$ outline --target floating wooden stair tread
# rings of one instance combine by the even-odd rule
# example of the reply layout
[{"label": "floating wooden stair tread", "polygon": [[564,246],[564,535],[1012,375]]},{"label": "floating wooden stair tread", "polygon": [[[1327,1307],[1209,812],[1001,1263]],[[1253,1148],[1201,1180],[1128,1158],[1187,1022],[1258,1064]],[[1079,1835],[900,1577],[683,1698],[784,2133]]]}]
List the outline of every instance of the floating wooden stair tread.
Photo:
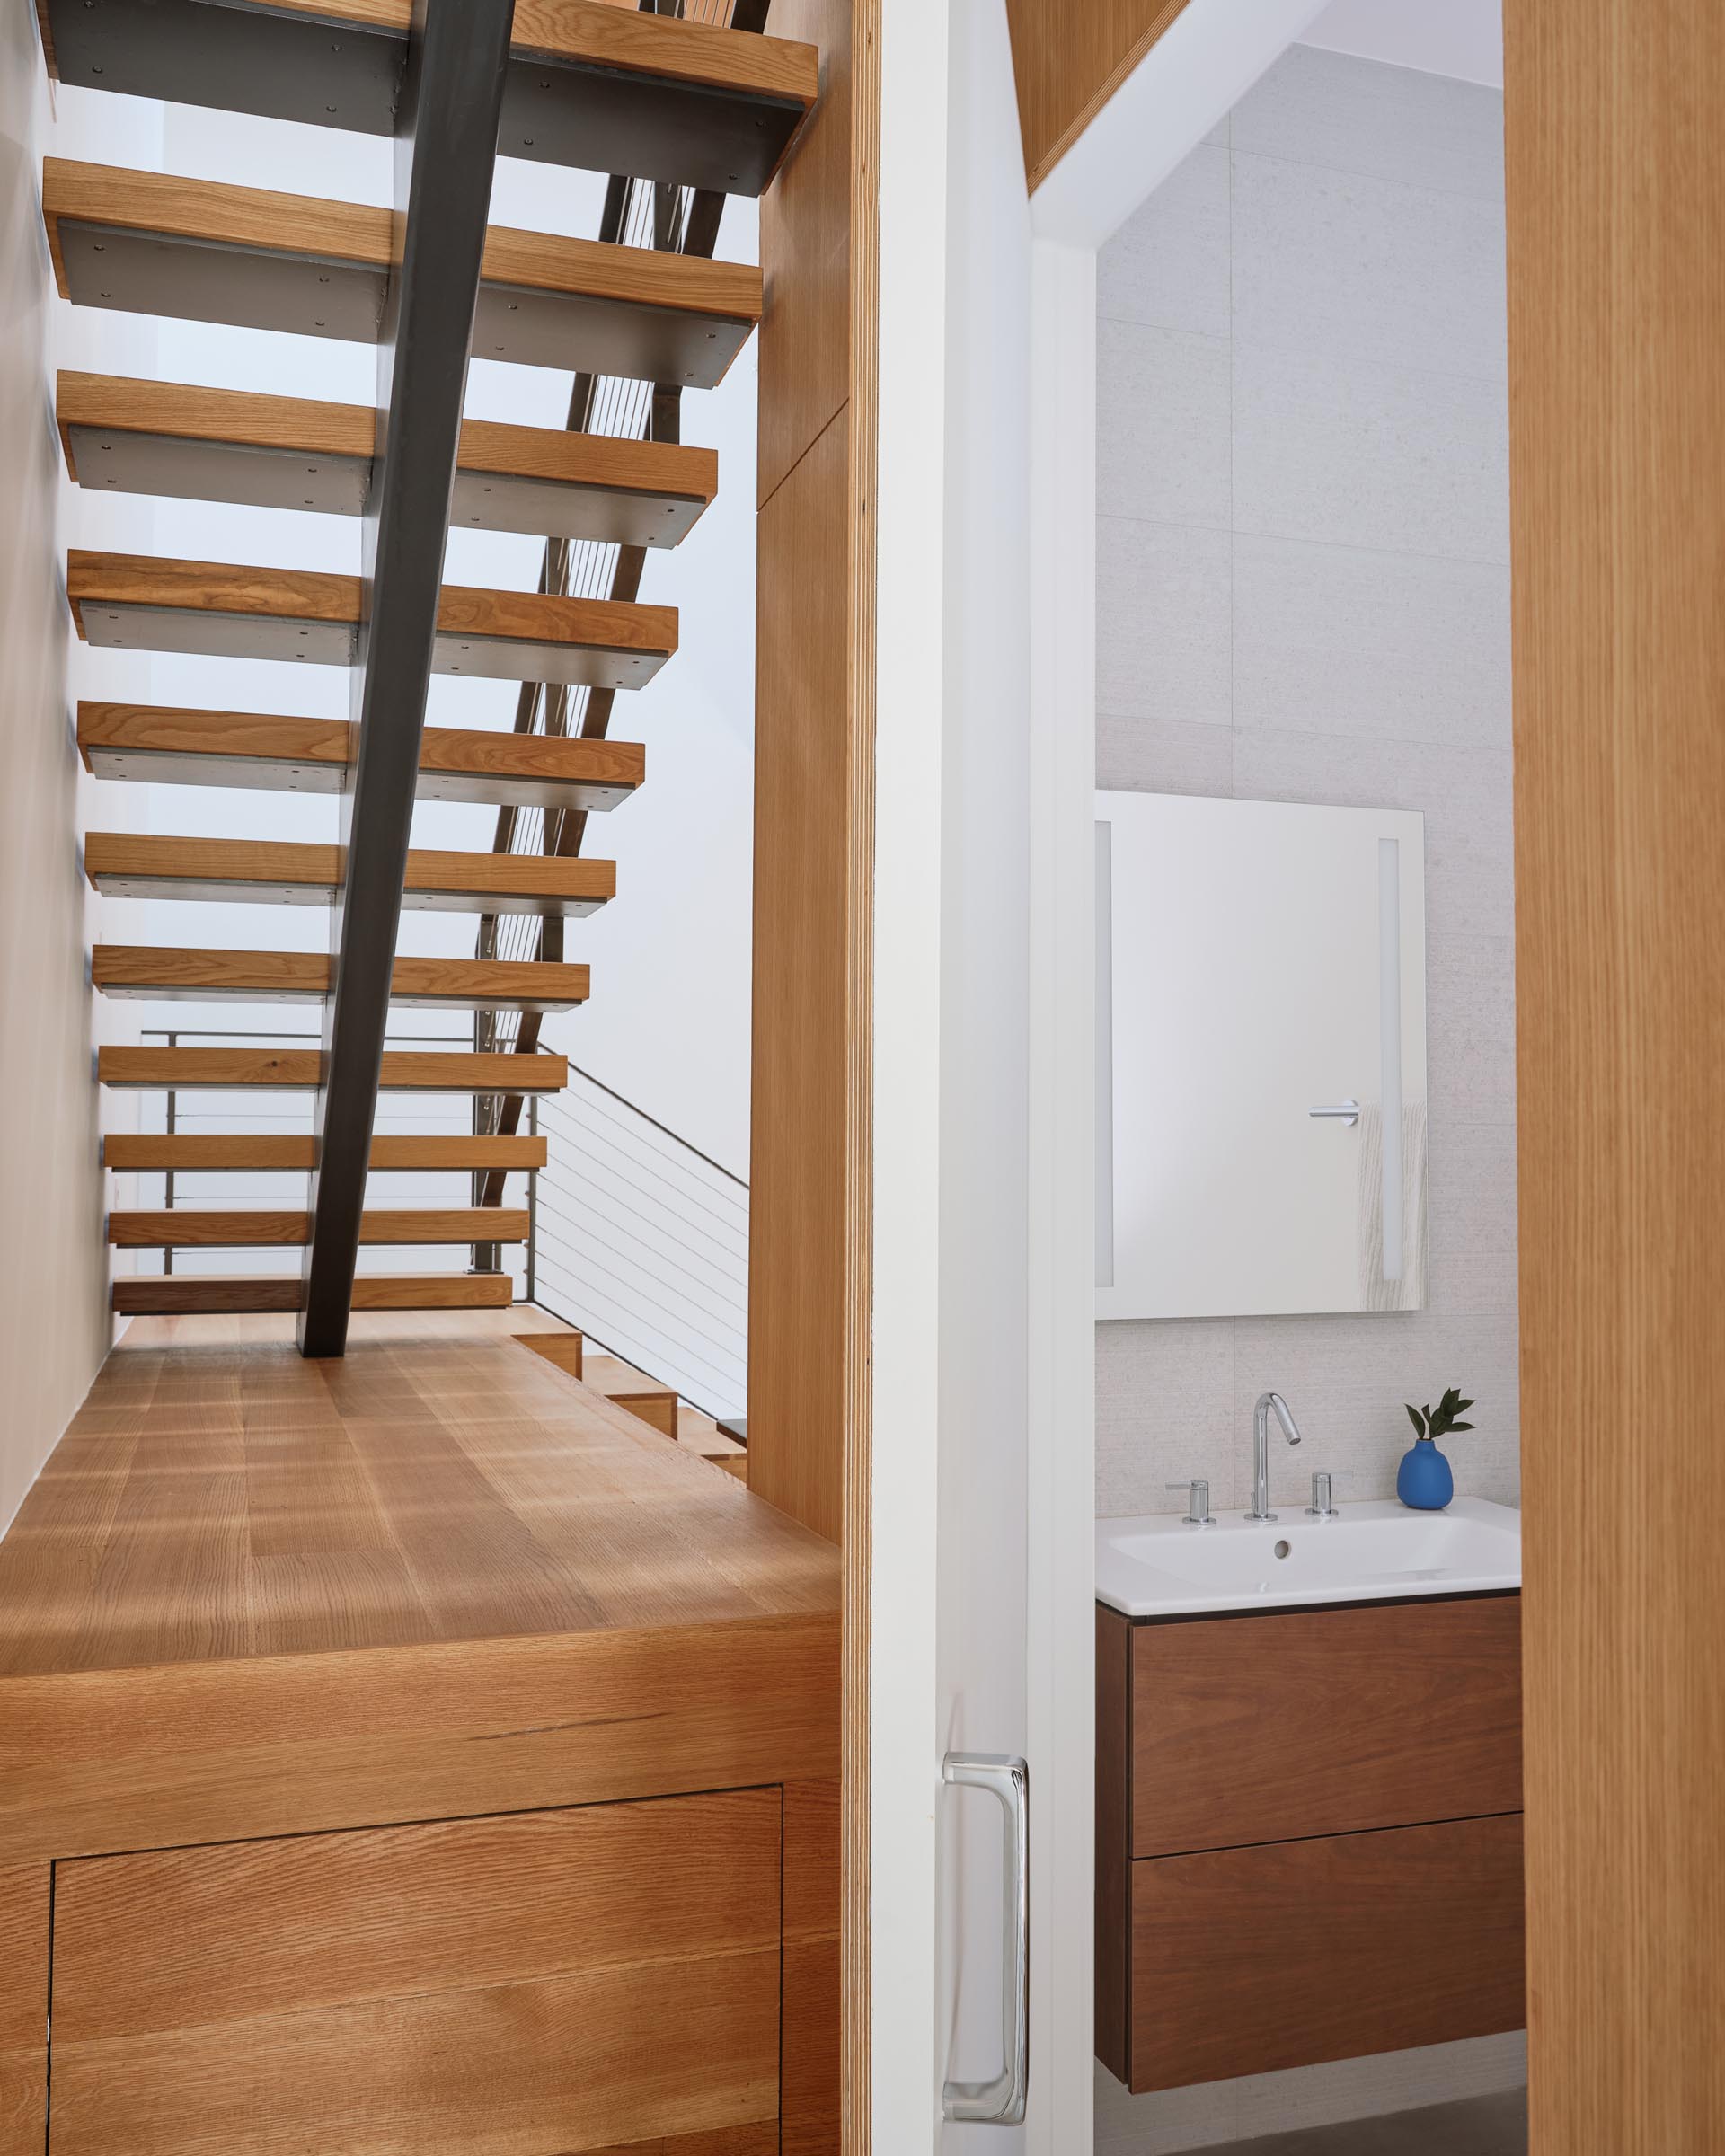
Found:
[{"label": "floating wooden stair tread", "polygon": [[[58,379],[58,419],[68,473],[85,488],[354,516],[362,514],[371,484],[376,415],[371,408],[62,371]],[[655,547],[677,545],[717,492],[717,455],[698,446],[472,420],[463,423],[451,520],[454,526]]]},{"label": "floating wooden stair tread", "polygon": [[[113,1133],[103,1139],[103,1164],[117,1172],[308,1172],[315,1165],[316,1140],[309,1135]],[[368,1162],[369,1172],[508,1172],[536,1171],[546,1165],[548,1146],[543,1136],[373,1136]]]},{"label": "floating wooden stair tread", "polygon": [[[110,1212],[107,1241],[117,1248],[302,1247],[310,1241],[312,1215],[308,1210],[212,1210],[182,1206],[158,1210]],[[520,1243],[529,1235],[529,1214],[523,1208],[370,1209],[362,1214],[359,1238],[361,1244],[396,1245],[470,1244],[477,1241]]]},{"label": "floating wooden stair tread", "polygon": [[[500,154],[739,194],[758,195],[771,178],[816,97],[818,57],[813,47],[584,0],[518,0],[498,146]],[[411,0],[277,0],[268,5],[198,4],[196,0],[37,0],[46,50],[58,79],[95,88],[384,136],[394,133]]]},{"label": "floating wooden stair tread", "polygon": [[[43,164],[43,209],[60,294],[76,304],[362,342],[376,341],[391,263],[393,216],[378,208],[48,158]],[[674,253],[493,226],[487,238],[471,349],[477,357],[697,387],[717,385],[763,311],[759,269]]]},{"label": "floating wooden stair tread", "polygon": [[[314,1089],[322,1082],[325,1058],[321,1051],[239,1048],[107,1047],[98,1050],[98,1079],[101,1083],[121,1089]],[[540,1092],[561,1091],[567,1083],[567,1060],[561,1055],[385,1050],[380,1084],[387,1091],[419,1093]]]},{"label": "floating wooden stair tread", "polygon": [[[86,768],[98,777],[155,783],[187,783],[335,794],[344,786],[354,738],[349,722],[276,715],[82,702],[77,711],[78,742]],[[603,812],[619,805],[645,780],[645,748],[627,742],[487,730],[427,728],[422,735],[419,799]]]},{"label": "floating wooden stair tread", "polygon": [[[92,953],[92,985],[105,995],[160,1001],[237,1001],[262,1003],[320,1003],[332,992],[333,964],[328,953],[98,945]],[[589,968],[584,965],[542,962],[396,958],[393,971],[391,1002],[429,1009],[468,1009],[553,1012],[577,1006],[589,995]]]},{"label": "floating wooden stair tread", "polygon": [[[172,1274],[124,1277],[112,1283],[111,1307],[119,1314],[242,1313],[298,1311],[304,1304],[305,1283],[297,1275],[252,1277]],[[508,1307],[514,1299],[513,1282],[507,1274],[453,1274],[413,1277],[359,1276],[354,1281],[352,1306],[355,1310],[411,1310]]]},{"label": "floating wooden stair tread", "polygon": [[[271,903],[329,904],[341,885],[345,867],[342,848],[312,843],[182,838],[161,835],[90,833],[84,842],[84,869],[93,886],[106,896]],[[581,857],[413,850],[409,854],[403,905],[407,909],[574,916],[589,914],[615,895],[615,863]]]},{"label": "floating wooden stair tread", "polygon": [[[67,592],[79,634],[93,646],[351,666],[354,662],[362,598],[359,578],[326,572],[283,570],[72,550],[68,556]],[[643,686],[677,648],[676,609],[619,602],[446,586],[441,594],[433,665],[440,673],[616,688]]]},{"label": "floating wooden stair tread", "polygon": [[584,1354],[579,1380],[672,1440],[677,1436],[677,1396],[675,1390],[658,1383],[617,1356]]}]

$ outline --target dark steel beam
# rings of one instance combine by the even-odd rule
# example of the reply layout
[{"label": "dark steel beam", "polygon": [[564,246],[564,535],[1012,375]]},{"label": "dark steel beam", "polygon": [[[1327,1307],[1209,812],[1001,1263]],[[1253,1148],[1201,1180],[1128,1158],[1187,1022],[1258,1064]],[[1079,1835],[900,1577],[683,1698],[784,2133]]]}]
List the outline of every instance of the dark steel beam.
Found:
[{"label": "dark steel beam", "polygon": [[514,0],[416,0],[395,155],[395,207],[402,239],[378,348],[378,444],[361,545],[365,598],[352,698],[358,731],[351,788],[341,800],[347,879],[332,918],[336,985],[325,1015],[326,1080],[317,1100],[318,1160],[298,1344],[306,1356],[339,1356],[345,1348],[418,775],[472,331],[479,285]]}]

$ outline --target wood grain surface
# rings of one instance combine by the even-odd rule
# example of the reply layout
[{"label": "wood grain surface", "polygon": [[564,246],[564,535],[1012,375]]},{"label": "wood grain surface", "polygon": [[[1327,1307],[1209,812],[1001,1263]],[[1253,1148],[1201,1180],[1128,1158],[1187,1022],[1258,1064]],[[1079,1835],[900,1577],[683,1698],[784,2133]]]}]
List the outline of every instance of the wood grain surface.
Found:
[{"label": "wood grain surface", "polygon": [[[395,243],[391,211],[380,208],[48,157],[44,163],[41,199],[61,296],[69,296],[58,234],[61,222],[175,236],[185,240],[386,270]],[[482,270],[484,283],[671,309],[752,325],[761,315],[762,273],[752,266],[493,225],[488,231]]]},{"label": "wood grain surface", "polygon": [[291,1316],[134,1321],[0,1546],[0,1842],[16,1860],[831,1777],[838,1772],[836,1553],[745,1489],[511,1343],[527,1312],[498,1311],[499,1337],[456,1330],[456,1317],[362,1317],[341,1362],[308,1364],[296,1355]]},{"label": "wood grain surface", "polygon": [[[67,429],[80,425],[176,438],[370,460],[375,449],[376,412],[370,407],[61,370],[57,379],[57,414],[68,469],[76,477]],[[717,493],[717,453],[705,447],[464,419],[459,437],[457,468],[613,491],[711,501]]]},{"label": "wood grain surface", "polygon": [[[193,1274],[119,1276],[111,1282],[110,1307],[119,1315],[297,1312],[305,1303],[305,1282],[298,1275],[237,1276]],[[508,1275],[447,1272],[435,1275],[389,1276],[363,1273],[353,1285],[353,1309],[419,1312],[509,1308],[513,1298],[513,1283]]]},{"label": "wood grain surface", "polygon": [[[809,103],[815,93],[815,53],[782,39],[739,33],[714,24],[634,11],[634,0],[517,0],[511,49],[721,88],[742,90]],[[337,22],[361,22],[405,35],[411,15],[411,0],[276,0],[277,11]]]},{"label": "wood grain surface", "polygon": [[[77,708],[77,739],[87,769],[94,749],[162,755],[191,755],[309,764],[340,771],[351,760],[353,729],[349,722],[280,715],[82,702]],[[422,733],[420,771],[595,784],[622,789],[640,784],[645,776],[645,749],[638,744],[579,737],[552,737],[492,730],[427,727]]]},{"label": "wood grain surface", "polygon": [[648,2138],[765,2124],[778,2116],[781,1799],[776,1789],[71,1862],[58,1871],[52,2145],[78,2156],[198,2151],[283,2156],[338,2146],[358,2156],[395,2156],[403,2147],[513,2156],[525,2150],[584,2152]]},{"label": "wood grain surface", "polygon": [[[124,1087],[227,1088],[250,1086],[308,1089],[322,1083],[324,1059],[321,1051],[250,1048],[169,1047],[112,1046],[98,1049],[97,1076],[100,1083]],[[567,1083],[567,1058],[546,1051],[530,1057],[457,1051],[385,1050],[381,1081],[384,1089],[423,1092],[559,1091]]]},{"label": "wood grain surface", "polygon": [[1132,1692],[1132,1623],[1121,1614],[1099,1604],[1096,1610],[1096,1713],[1094,1968],[1094,2054],[1118,2080],[1127,2081],[1129,2072],[1130,1972]]},{"label": "wood grain surface", "polygon": [[1521,1809],[1520,1598],[1514,1596],[1395,1604],[1132,1627],[1132,1852],[1138,1858]]},{"label": "wood grain surface", "polygon": [[1187,4],[1187,0],[1007,0],[1027,184],[1032,193]]},{"label": "wood grain surface", "polygon": [[[97,944],[92,950],[92,982],[100,990],[200,992],[217,996],[252,992],[265,997],[319,997],[330,993],[333,960],[325,953]],[[463,1001],[485,1008],[507,1007],[522,1001],[575,1004],[587,999],[591,985],[588,966],[529,960],[398,959],[394,961],[391,992],[394,999]]]},{"label": "wood grain surface", "polygon": [[[346,574],[258,568],[72,549],[67,555],[67,595],[82,636],[82,605],[105,604],[344,624],[358,623],[361,606],[361,579]],[[446,634],[670,656],[677,648],[677,616],[673,607],[445,585],[439,598],[438,630]]]},{"label": "wood grain surface", "polygon": [[[315,1163],[315,1141],[312,1136],[237,1133],[196,1134],[110,1133],[102,1140],[102,1165],[118,1172],[198,1171],[308,1171]],[[544,1168],[547,1158],[547,1140],[542,1137],[374,1136],[368,1164],[370,1171],[515,1171]]]},{"label": "wood grain surface", "polygon": [[1521,1816],[1515,1815],[1149,1860],[1132,1866],[1131,2089],[1141,2092],[1515,2030],[1525,2022]]},{"label": "wood grain surface", "polygon": [[47,2132],[48,2022],[49,1987],[51,1870],[47,1863],[0,1866],[0,2156],[42,2156]]},{"label": "wood grain surface", "polygon": [[836,1780],[790,1784],[783,1789],[783,1952],[782,2029],[783,2156],[836,2156],[840,2147],[841,2022],[841,1789]]},{"label": "wood grain surface", "polygon": [[1720,1112],[1725,886],[1717,866],[1725,815],[1725,401],[1722,397],[1725,40],[1715,0],[1510,0],[1505,10],[1516,854],[1516,974],[1527,1772],[1531,2145],[1536,2155],[1709,2156],[1725,2144],[1725,1601],[1718,1589],[1725,1470],[1714,1406],[1725,1294],[1725,1122]]},{"label": "wood grain surface", "polygon": [[[106,1223],[109,1243],[122,1248],[299,1246],[310,1241],[311,1215],[305,1211],[261,1208],[219,1210],[181,1205],[167,1209],[111,1211]],[[524,1207],[370,1208],[361,1214],[358,1241],[363,1244],[402,1244],[470,1243],[479,1241],[521,1242],[529,1233],[529,1215]]]},{"label": "wood grain surface", "polygon": [[[166,835],[94,832],[86,835],[84,844],[85,873],[94,887],[105,879],[260,885],[335,889],[345,879],[345,852],[341,847],[304,842],[183,838]],[[583,857],[437,851],[415,848],[408,855],[406,888],[409,894],[447,894],[604,902],[615,895],[615,863]]]}]

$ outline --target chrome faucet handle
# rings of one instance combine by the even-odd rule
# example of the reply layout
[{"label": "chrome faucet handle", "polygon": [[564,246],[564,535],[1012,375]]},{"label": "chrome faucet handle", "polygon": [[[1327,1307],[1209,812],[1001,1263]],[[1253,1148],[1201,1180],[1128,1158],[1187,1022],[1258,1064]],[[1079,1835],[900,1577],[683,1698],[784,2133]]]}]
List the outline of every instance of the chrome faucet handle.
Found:
[{"label": "chrome faucet handle", "polygon": [[1316,1471],[1312,1476],[1312,1501],[1305,1509],[1307,1515],[1322,1520],[1337,1518],[1340,1515],[1332,1501],[1332,1489],[1335,1478],[1331,1471]]},{"label": "chrome faucet handle", "polygon": [[1209,1484],[1207,1479],[1196,1478],[1185,1482],[1169,1482],[1164,1486],[1171,1490],[1185,1490],[1188,1496],[1188,1509],[1182,1524],[1201,1527],[1216,1524],[1209,1511]]}]

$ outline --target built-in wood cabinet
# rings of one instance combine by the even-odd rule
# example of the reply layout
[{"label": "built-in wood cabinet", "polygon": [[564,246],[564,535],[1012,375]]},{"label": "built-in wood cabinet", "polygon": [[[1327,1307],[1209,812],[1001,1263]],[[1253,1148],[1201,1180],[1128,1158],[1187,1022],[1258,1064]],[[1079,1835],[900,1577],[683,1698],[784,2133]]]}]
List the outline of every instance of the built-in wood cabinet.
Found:
[{"label": "built-in wood cabinet", "polygon": [[410,2147],[483,2156],[571,2155],[647,2142],[656,2152],[777,2156],[779,2117],[782,1791],[772,1788],[97,1858],[56,1867],[49,2149],[57,2156],[296,2155],[310,2149],[376,2156]]},{"label": "built-in wood cabinet", "polygon": [[1518,1595],[1137,1621],[1098,1607],[1097,2055],[1137,2092],[1517,2028],[1524,2013]]}]

